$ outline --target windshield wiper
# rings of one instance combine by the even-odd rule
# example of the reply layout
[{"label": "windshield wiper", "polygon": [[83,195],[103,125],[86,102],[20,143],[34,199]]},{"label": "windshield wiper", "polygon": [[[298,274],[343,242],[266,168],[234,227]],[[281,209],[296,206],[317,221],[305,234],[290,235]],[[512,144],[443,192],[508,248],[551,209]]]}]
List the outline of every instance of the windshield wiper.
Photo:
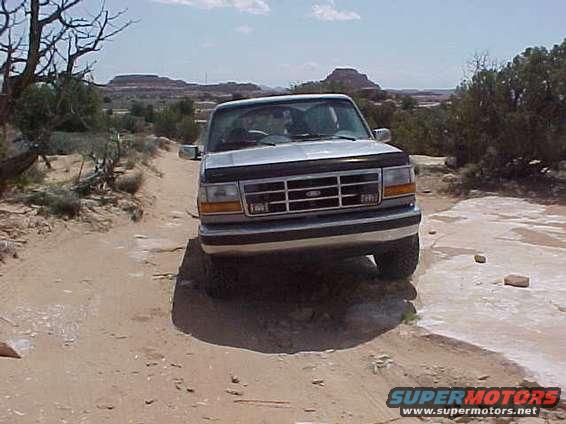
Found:
[{"label": "windshield wiper", "polygon": [[291,137],[293,140],[297,140],[304,141],[322,139],[343,139],[353,141],[357,141],[357,138],[348,136],[332,134],[330,134],[304,133],[306,134],[298,134]]}]

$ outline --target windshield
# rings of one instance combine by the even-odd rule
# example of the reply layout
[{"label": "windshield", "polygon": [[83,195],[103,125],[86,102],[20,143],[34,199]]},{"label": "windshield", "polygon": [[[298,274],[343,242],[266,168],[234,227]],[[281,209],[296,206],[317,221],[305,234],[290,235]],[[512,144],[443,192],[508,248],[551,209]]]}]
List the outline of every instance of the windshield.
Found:
[{"label": "windshield", "polygon": [[350,101],[337,99],[313,99],[313,100],[281,102],[226,109],[215,112],[210,129],[208,151],[214,152],[240,149],[265,145],[270,146],[286,143],[327,139],[366,139],[370,137],[366,127],[358,111]]}]

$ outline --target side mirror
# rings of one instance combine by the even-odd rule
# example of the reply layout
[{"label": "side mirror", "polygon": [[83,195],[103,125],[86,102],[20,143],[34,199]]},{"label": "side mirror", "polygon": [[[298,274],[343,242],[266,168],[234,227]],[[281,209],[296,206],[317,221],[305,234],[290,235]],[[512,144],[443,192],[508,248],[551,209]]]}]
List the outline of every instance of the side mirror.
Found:
[{"label": "side mirror", "polygon": [[180,145],[178,154],[180,159],[189,160],[197,160],[199,155],[199,150],[197,145]]},{"label": "side mirror", "polygon": [[390,143],[392,140],[392,134],[390,130],[390,129],[385,128],[381,128],[379,129],[374,129],[374,135],[377,141],[385,143]]}]

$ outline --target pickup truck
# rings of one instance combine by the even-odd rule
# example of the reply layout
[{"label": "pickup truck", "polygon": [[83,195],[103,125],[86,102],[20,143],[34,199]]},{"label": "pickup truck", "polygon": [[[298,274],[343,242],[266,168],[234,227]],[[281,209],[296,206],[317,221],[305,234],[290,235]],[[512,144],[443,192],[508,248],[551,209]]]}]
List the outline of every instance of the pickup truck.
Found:
[{"label": "pickup truck", "polygon": [[219,104],[210,117],[201,152],[194,146],[185,145],[180,148],[180,157],[194,160],[201,154],[198,203],[200,221],[199,234],[200,243],[205,254],[206,292],[213,297],[224,297],[237,282],[237,266],[242,257],[312,259],[332,256],[343,257],[373,255],[381,278],[400,279],[410,277],[417,267],[419,258],[419,239],[418,232],[421,216],[415,197],[415,174],[406,153],[388,144],[390,133],[387,129],[371,130],[355,103],[347,95],[297,95],[257,98]]}]

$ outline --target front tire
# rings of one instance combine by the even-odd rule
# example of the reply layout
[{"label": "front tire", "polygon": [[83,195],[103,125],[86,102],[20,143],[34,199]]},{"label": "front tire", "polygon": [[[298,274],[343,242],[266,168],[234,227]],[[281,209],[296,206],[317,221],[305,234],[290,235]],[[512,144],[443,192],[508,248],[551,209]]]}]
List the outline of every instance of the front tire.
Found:
[{"label": "front tire", "polygon": [[408,279],[415,273],[419,261],[420,245],[418,234],[403,240],[398,247],[393,250],[383,253],[374,255],[374,259],[377,265],[379,272],[379,276],[384,279],[391,280]]}]

